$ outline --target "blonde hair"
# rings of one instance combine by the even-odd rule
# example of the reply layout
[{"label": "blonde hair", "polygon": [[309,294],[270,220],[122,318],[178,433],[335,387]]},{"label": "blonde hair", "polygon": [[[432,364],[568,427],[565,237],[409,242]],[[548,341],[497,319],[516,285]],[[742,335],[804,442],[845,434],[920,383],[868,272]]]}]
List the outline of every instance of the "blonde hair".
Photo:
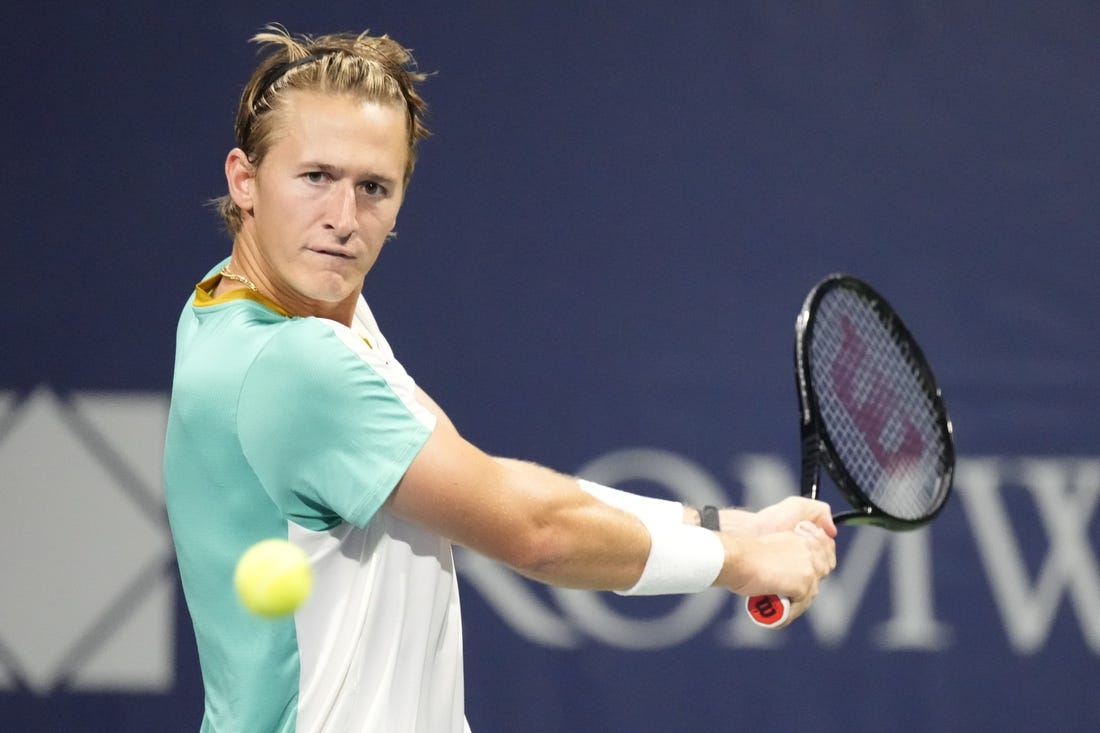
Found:
[{"label": "blonde hair", "polygon": [[[283,106],[286,90],[307,90],[333,94],[351,94],[361,99],[403,107],[407,114],[408,156],[404,179],[407,185],[415,164],[417,143],[430,134],[422,121],[427,107],[416,87],[428,76],[418,71],[410,51],[387,36],[370,36],[367,31],[359,34],[342,33],[313,37],[302,35],[295,37],[280,25],[268,25],[250,40],[269,52],[253,73],[241,96],[235,123],[236,145],[246,154],[250,163],[258,167],[274,141],[276,132],[275,115]],[[227,194],[213,201],[230,234],[236,235],[241,225],[241,211]]]}]

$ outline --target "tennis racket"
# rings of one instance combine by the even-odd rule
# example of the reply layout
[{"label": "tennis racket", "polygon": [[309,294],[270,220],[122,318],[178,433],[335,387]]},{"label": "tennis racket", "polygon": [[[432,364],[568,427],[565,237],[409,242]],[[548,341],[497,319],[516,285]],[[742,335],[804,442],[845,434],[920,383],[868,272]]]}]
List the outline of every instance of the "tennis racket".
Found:
[{"label": "tennis racket", "polygon": [[[801,424],[801,495],[817,499],[821,464],[852,509],[834,516],[836,524],[874,525],[891,530],[910,530],[927,524],[942,508],[950,495],[955,461],[951,422],[933,374],[919,346],[890,304],[867,284],[851,276],[837,274],[825,278],[810,291],[796,320],[795,369]],[[747,613],[759,625],[773,629],[783,624],[790,615],[790,599],[773,594],[746,598]]]}]

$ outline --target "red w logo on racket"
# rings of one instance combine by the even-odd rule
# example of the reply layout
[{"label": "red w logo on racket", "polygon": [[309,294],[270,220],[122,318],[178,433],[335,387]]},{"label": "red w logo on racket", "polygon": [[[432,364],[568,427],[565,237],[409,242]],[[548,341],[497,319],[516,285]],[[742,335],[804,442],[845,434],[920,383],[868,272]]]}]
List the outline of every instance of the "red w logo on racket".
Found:
[{"label": "red w logo on racket", "polygon": [[844,317],[841,323],[843,338],[837,357],[830,370],[836,395],[864,437],[865,442],[884,471],[891,472],[909,465],[919,459],[925,448],[924,442],[909,416],[902,409],[903,402],[899,397],[890,380],[872,360],[867,358],[868,348],[849,319]]}]

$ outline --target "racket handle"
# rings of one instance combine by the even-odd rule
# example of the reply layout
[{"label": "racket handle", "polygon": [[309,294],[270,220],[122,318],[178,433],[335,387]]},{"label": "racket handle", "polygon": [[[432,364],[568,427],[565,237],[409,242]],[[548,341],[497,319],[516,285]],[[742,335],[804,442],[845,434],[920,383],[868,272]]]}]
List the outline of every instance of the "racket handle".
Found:
[{"label": "racket handle", "polygon": [[784,596],[774,595],[762,595],[746,598],[746,609],[752,621],[759,626],[770,629],[779,627],[786,622],[790,615],[791,609],[790,600]]}]

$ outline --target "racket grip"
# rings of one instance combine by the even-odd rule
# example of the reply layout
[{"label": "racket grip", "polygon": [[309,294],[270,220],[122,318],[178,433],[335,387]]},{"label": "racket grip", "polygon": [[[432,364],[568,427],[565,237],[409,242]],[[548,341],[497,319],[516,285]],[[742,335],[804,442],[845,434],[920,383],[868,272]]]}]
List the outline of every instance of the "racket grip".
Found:
[{"label": "racket grip", "polygon": [[781,626],[788,620],[791,610],[790,600],[784,596],[774,595],[761,595],[746,598],[746,609],[752,621],[762,627],[772,629]]}]

